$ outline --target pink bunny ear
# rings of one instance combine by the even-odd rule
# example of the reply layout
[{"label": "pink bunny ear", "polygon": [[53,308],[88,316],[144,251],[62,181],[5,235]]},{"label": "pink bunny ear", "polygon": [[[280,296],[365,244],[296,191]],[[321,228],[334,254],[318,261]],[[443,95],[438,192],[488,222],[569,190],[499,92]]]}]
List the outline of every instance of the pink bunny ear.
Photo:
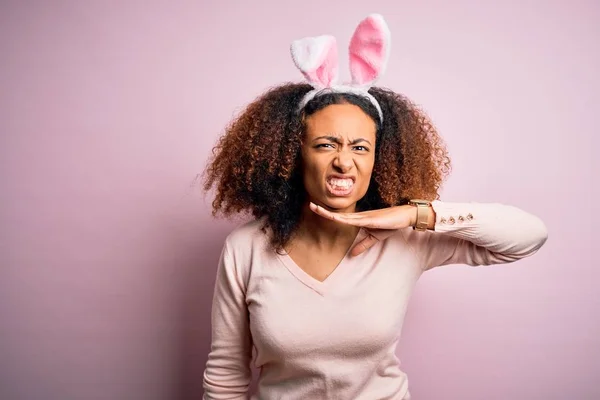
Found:
[{"label": "pink bunny ear", "polygon": [[303,74],[309,82],[316,88],[321,88],[330,87],[337,81],[338,75],[338,55],[336,41],[335,37],[327,35],[305,38],[294,41],[291,46],[291,52],[293,60],[296,66]]},{"label": "pink bunny ear", "polygon": [[372,14],[360,22],[353,35],[349,45],[350,61],[350,68],[353,84],[361,86],[371,86],[384,72],[388,61],[390,44],[390,31],[385,21],[381,15],[377,14]]}]

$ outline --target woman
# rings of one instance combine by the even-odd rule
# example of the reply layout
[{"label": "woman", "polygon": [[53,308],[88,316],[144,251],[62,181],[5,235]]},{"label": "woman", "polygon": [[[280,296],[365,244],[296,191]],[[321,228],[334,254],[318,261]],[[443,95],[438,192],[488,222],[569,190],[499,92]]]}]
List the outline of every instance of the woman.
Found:
[{"label": "woman", "polygon": [[451,166],[444,144],[425,114],[404,96],[372,85],[384,70],[389,50],[389,31],[380,15],[371,15],[360,23],[350,43],[352,84],[337,85],[337,52],[331,36],[303,39],[292,44],[293,59],[310,84],[285,84],[267,91],[235,119],[219,142],[207,170],[205,190],[216,186],[213,214],[252,213],[253,219],[235,229],[227,238],[219,262],[212,309],[212,344],[204,376],[205,399],[246,399],[251,376],[250,363],[255,349],[255,364],[260,370],[256,399],[410,399],[408,384],[395,353],[411,289],[424,271],[446,264],[488,265],[513,262],[535,253],[547,239],[546,227],[540,219],[516,207],[495,203],[457,203],[440,201],[438,191]]}]

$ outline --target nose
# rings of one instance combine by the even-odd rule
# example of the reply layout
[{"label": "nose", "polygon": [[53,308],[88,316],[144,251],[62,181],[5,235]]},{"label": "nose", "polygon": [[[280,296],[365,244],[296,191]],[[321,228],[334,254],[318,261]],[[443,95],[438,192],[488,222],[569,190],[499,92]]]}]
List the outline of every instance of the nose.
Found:
[{"label": "nose", "polygon": [[353,165],[353,161],[352,154],[346,151],[339,151],[333,161],[333,166],[337,169],[343,173],[347,172],[351,169]]}]

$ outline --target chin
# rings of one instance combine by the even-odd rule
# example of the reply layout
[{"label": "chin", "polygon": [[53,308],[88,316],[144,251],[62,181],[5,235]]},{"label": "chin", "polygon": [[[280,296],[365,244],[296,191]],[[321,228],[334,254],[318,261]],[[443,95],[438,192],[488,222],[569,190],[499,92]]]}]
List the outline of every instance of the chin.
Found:
[{"label": "chin", "polygon": [[332,210],[342,210],[352,208],[364,195],[359,195],[362,190],[357,191],[345,196],[334,195],[327,190],[327,187],[322,187],[312,193],[307,193],[308,201],[324,206]]},{"label": "chin", "polygon": [[334,209],[344,209],[349,208],[353,206],[357,203],[356,199],[352,197],[327,197],[324,199],[320,200],[321,203],[329,208]]}]

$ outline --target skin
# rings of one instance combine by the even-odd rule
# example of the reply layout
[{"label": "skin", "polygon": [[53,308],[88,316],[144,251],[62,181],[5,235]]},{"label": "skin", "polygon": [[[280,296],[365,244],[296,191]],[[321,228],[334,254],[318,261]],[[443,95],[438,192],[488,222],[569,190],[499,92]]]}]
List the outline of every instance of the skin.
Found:
[{"label": "skin", "polygon": [[[369,185],[375,161],[376,127],[372,119],[357,106],[350,104],[336,104],[328,106],[312,115],[306,119],[306,133],[302,143],[303,176],[304,186],[307,191],[309,200],[328,208],[337,212],[354,212],[356,208],[356,202],[366,194]],[[326,188],[326,177],[331,174],[351,175],[356,178],[353,193],[346,197],[328,195]]]},{"label": "skin", "polygon": [[[367,192],[375,161],[376,131],[375,122],[357,106],[350,104],[337,104],[327,106],[306,119],[306,130],[301,149],[303,182],[307,193],[307,202],[303,210],[301,222],[294,243],[295,248],[309,251],[315,254],[327,254],[335,258],[346,253],[362,226],[368,236],[351,249],[350,256],[356,256],[393,234],[396,230],[414,225],[416,218],[416,207],[408,205],[398,206],[363,212],[356,212],[356,204]],[[331,174],[351,175],[355,177],[354,189],[349,196],[334,196],[327,189],[327,177]],[[430,230],[434,227],[435,215],[431,209],[429,223]]]}]

